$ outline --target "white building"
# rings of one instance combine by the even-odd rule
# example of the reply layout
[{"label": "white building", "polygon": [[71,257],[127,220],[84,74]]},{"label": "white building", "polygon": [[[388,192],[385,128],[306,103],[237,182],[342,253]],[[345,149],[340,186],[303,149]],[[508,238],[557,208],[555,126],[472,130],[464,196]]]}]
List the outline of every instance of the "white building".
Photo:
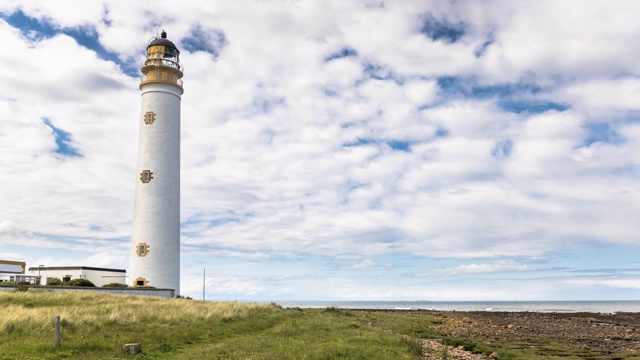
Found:
[{"label": "white building", "polygon": [[180,288],[180,104],[183,91],[181,79],[183,75],[177,47],[168,39],[164,30],[160,37],[153,38],[148,44],[146,58],[140,70],[143,74],[140,88],[142,92],[138,151],[131,252],[130,259],[129,285],[174,289],[177,296]]},{"label": "white building", "polygon": [[126,270],[122,269],[117,269],[101,268],[81,266],[42,267],[29,267],[28,271],[30,276],[41,276],[41,285],[45,285],[47,281],[53,278],[57,278],[65,282],[79,278],[86,279],[90,281],[98,287],[111,283],[115,283],[126,284]]}]

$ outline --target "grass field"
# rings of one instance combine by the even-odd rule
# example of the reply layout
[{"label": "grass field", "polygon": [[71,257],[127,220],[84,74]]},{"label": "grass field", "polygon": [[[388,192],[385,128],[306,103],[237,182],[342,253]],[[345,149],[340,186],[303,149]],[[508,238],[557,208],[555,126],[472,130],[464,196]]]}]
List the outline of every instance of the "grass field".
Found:
[{"label": "grass field", "polygon": [[[372,313],[333,309],[285,309],[275,304],[255,304],[232,302],[205,302],[192,300],[79,292],[57,292],[31,289],[25,292],[0,292],[0,359],[57,359],[62,358],[107,359],[129,358],[146,359],[419,359],[421,353],[420,338],[433,336],[429,329],[438,319],[429,315],[409,316],[392,313]],[[123,344],[134,342],[142,344],[143,353],[135,356],[122,354]],[[56,348],[54,318],[61,317],[61,346]]]},{"label": "grass field", "polygon": [[[63,292],[30,289],[26,291],[0,291],[0,360],[17,359],[241,359],[245,360],[330,359],[408,359],[422,359],[427,351],[439,359],[454,358],[444,353],[434,353],[421,347],[421,339],[443,339],[447,344],[487,355],[497,351],[500,360],[526,359],[530,360],[547,359],[640,359],[640,345],[636,345],[636,317],[611,316],[592,324],[577,318],[568,323],[570,329],[586,326],[591,330],[598,329],[602,320],[609,325],[602,327],[604,332],[591,338],[583,338],[584,330],[560,336],[550,336],[544,328],[526,336],[526,342],[517,336],[505,336],[513,328],[503,325],[505,315],[490,313],[475,314],[474,326],[460,318],[473,315],[450,313],[444,316],[417,311],[357,311],[332,308],[318,309],[287,309],[274,304],[258,304],[234,302],[207,302],[192,300],[73,291]],[[437,332],[440,327],[450,327],[456,324],[470,334],[459,339],[445,337]],[[143,354],[125,355],[122,350],[125,343],[141,343]],[[61,347],[56,346],[54,318],[61,317]],[[545,326],[558,327],[553,316],[545,316],[552,321]],[[528,322],[526,327],[532,327],[534,323]],[[625,336],[615,335],[620,330]]]}]

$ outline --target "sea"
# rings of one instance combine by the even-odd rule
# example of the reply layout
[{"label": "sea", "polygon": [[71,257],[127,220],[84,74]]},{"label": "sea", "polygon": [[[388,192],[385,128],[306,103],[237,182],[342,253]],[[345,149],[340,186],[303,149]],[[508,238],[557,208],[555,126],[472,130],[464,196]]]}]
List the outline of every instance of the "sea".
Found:
[{"label": "sea", "polygon": [[640,301],[273,301],[283,307],[290,308],[328,308],[332,307],[344,309],[368,309],[391,310],[427,310],[450,311],[484,311],[507,312],[541,312],[550,313],[554,312],[563,313],[581,312],[600,313],[633,312],[640,312]]}]

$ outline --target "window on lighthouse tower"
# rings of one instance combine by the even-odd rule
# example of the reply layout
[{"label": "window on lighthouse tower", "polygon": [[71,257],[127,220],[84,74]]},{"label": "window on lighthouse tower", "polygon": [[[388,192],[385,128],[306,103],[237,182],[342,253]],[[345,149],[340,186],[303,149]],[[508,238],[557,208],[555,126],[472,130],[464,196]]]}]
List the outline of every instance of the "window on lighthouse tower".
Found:
[{"label": "window on lighthouse tower", "polygon": [[142,257],[146,256],[149,252],[149,250],[150,246],[148,244],[144,243],[139,243],[136,248],[136,254],[141,257]]},{"label": "window on lighthouse tower", "polygon": [[140,179],[142,183],[149,183],[153,178],[153,172],[152,172],[149,170],[143,170],[140,174]]},{"label": "window on lighthouse tower", "polygon": [[144,115],[144,123],[148,125],[153,124],[156,118],[156,114],[155,113],[150,111],[151,112],[146,112]]}]

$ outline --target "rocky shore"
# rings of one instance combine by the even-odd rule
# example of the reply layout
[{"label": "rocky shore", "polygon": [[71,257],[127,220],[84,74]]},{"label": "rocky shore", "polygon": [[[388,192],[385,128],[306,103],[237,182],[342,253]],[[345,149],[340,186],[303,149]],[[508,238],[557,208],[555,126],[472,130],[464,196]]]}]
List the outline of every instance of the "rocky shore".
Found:
[{"label": "rocky shore", "polygon": [[425,356],[424,356],[423,360],[440,360],[444,359],[467,360],[491,360],[500,359],[496,352],[491,355],[488,356],[470,351],[466,351],[463,346],[456,347],[443,344],[441,340],[433,340],[423,340],[422,345]]},{"label": "rocky shore", "polygon": [[[424,311],[443,320],[436,330],[450,338],[461,339],[478,345],[501,349],[512,354],[518,354],[516,358],[542,358],[546,356],[569,357],[584,359],[640,359],[640,313],[618,313],[612,314],[576,313],[499,312],[486,311],[474,312],[454,312]],[[483,355],[456,348],[447,348],[447,359],[467,359],[480,360],[498,358],[498,354]],[[441,359],[444,350],[438,342],[426,341],[422,344],[428,352],[441,357],[427,357],[424,359]]]}]

